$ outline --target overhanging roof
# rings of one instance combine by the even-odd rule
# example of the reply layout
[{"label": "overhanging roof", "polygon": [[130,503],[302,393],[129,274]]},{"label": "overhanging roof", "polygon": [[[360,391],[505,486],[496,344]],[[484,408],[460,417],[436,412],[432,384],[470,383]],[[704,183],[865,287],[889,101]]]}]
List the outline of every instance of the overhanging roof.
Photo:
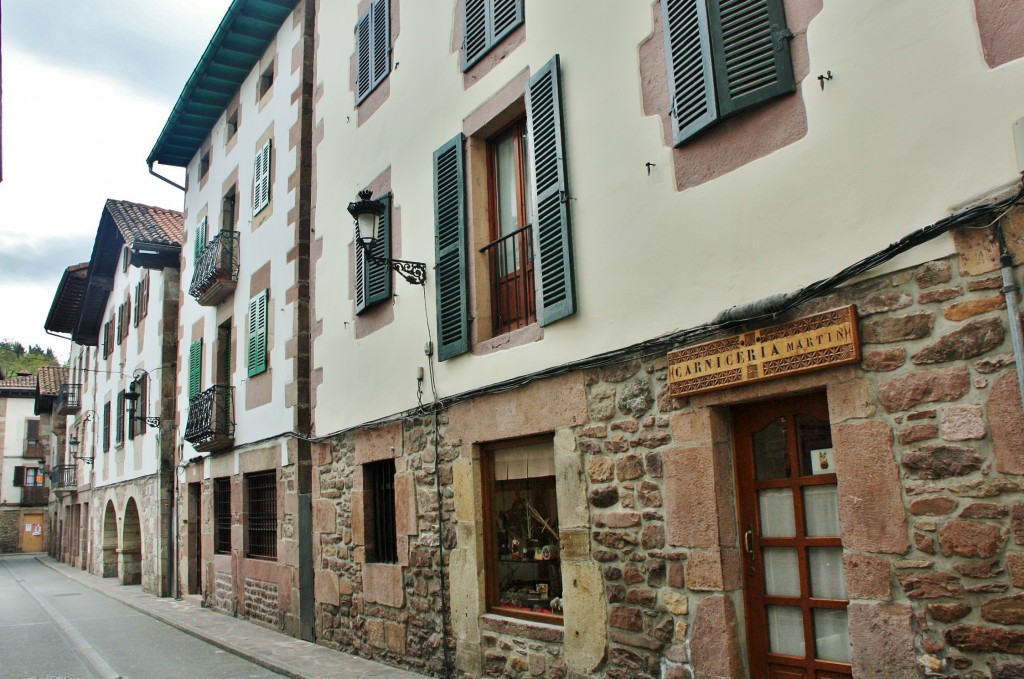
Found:
[{"label": "overhanging roof", "polygon": [[85,292],[88,272],[88,261],[66,268],[51,305],[44,327],[48,331],[53,333],[70,334],[76,329],[81,309],[81,303]]},{"label": "overhanging roof", "polygon": [[228,104],[252,69],[273,40],[280,27],[297,4],[299,0],[233,0],[210,42],[188,80],[146,162],[151,166],[156,162],[165,165],[185,167],[194,156]]}]

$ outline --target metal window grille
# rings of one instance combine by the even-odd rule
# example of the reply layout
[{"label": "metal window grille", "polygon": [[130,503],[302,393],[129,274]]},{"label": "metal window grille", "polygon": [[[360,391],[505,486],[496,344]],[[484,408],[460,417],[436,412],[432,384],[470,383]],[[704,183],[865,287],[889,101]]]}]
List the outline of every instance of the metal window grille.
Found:
[{"label": "metal window grille", "polygon": [[376,563],[397,563],[397,544],[395,514],[395,466],[393,458],[364,465],[364,488],[370,511],[367,518],[367,560]]},{"label": "metal window grille", "polygon": [[213,489],[213,501],[215,529],[214,548],[216,553],[231,553],[231,532],[232,524],[231,501],[231,481],[229,477],[214,478]]},{"label": "metal window grille", "polygon": [[498,239],[480,250],[488,259],[490,274],[493,334],[503,334],[517,328],[524,327],[536,321],[536,298],[534,280],[533,241],[532,226],[528,225]]},{"label": "metal window grille", "polygon": [[247,502],[248,518],[247,545],[246,556],[252,558],[277,559],[277,497],[276,470],[247,474],[246,481],[248,493]]}]

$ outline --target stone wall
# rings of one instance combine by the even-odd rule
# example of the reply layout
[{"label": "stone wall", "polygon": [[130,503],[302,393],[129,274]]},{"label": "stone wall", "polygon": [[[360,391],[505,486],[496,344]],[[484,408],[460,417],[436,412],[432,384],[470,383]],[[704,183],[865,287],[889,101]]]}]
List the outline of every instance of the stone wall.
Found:
[{"label": "stone wall", "polygon": [[[461,674],[517,677],[586,674],[622,679],[649,677],[746,677],[747,667],[730,409],[732,405],[815,391],[827,393],[837,470],[854,676],[919,677],[927,665],[947,677],[1006,679],[1024,675],[1024,425],[992,232],[977,228],[956,234],[957,255],[858,283],[792,312],[790,318],[856,303],[864,352],[862,363],[680,399],[667,396],[667,358],[664,354],[630,359],[572,375],[477,399],[441,412],[436,434],[432,417],[411,416],[388,429],[396,454],[396,470],[413,478],[417,530],[402,539],[398,598],[385,602],[367,575],[361,531],[358,432],[337,437],[316,449],[315,525],[317,638],[329,646],[436,675],[442,674],[439,564],[445,565],[454,620],[446,630]],[[582,484],[590,519],[582,547],[570,545],[575,536],[562,530],[563,551],[576,550],[599,569],[599,583],[578,599],[588,625],[600,627],[595,665],[584,673],[570,648],[579,632],[568,605],[564,629],[485,614],[478,570],[479,535],[470,521],[478,495],[459,493],[480,483],[473,470],[483,436],[506,437],[553,430],[558,450],[579,461],[579,475],[559,473],[558,484]],[[586,390],[583,417],[576,417],[571,397],[543,406],[575,379]],[[1012,246],[1024,245],[1024,218],[1017,212],[1005,221]],[[438,535],[436,474],[440,476],[443,538]]]},{"label": "stone wall", "polygon": [[142,542],[141,583],[145,591],[159,595],[163,587],[166,570],[166,553],[161,552],[160,533],[165,532],[166,520],[165,504],[160,499],[158,475],[151,475],[112,485],[92,488],[89,517],[90,525],[89,536],[92,542],[90,552],[92,562],[89,567],[89,573],[104,576],[104,557],[103,542],[104,514],[109,500],[113,502],[117,516],[118,548],[122,545],[124,534],[124,522],[126,506],[130,498],[134,499],[139,515]]},{"label": "stone wall", "polygon": [[19,519],[20,515],[19,509],[15,509],[11,510],[4,510],[0,511],[0,553],[11,553],[20,551],[18,530],[20,523]]}]

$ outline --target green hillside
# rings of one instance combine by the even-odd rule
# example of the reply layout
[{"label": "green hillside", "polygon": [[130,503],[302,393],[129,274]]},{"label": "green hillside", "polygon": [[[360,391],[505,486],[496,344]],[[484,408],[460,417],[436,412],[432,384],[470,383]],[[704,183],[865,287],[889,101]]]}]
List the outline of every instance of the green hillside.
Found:
[{"label": "green hillside", "polygon": [[19,371],[26,371],[35,374],[41,366],[59,366],[60,364],[50,348],[43,350],[40,346],[34,345],[27,348],[19,342],[11,340],[0,340],[0,369],[7,378],[15,376]]}]

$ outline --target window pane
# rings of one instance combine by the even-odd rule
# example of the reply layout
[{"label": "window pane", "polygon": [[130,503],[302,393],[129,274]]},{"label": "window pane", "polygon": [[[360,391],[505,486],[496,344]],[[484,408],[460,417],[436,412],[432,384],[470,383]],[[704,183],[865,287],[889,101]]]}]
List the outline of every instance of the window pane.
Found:
[{"label": "window pane", "polygon": [[546,443],[498,450],[491,453],[494,475],[492,504],[497,556],[497,583],[498,601],[491,603],[505,609],[560,615],[562,590],[558,544],[558,524],[553,455],[551,445]]},{"label": "window pane", "polygon": [[815,609],[813,612],[815,641],[817,650],[817,657],[821,659],[847,663],[851,662],[851,654],[846,610],[824,609]]},{"label": "window pane", "polygon": [[802,609],[782,606],[768,606],[766,610],[768,623],[770,644],[770,652],[801,657],[806,656],[803,624]]},{"label": "window pane", "polygon": [[800,596],[801,592],[800,587],[798,556],[796,548],[766,548],[762,552],[763,556],[766,594],[778,596]]},{"label": "window pane", "polygon": [[503,236],[513,232],[519,227],[517,183],[519,183],[516,153],[516,139],[514,134],[509,134],[495,142],[495,165],[496,181],[499,236]]},{"label": "window pane", "polygon": [[796,415],[794,419],[796,428],[798,451],[800,461],[801,475],[808,476],[813,475],[813,469],[811,455],[811,451],[832,448],[830,425],[828,421],[819,419],[804,415]]},{"label": "window pane", "polygon": [[807,536],[816,537],[840,536],[837,486],[833,485],[825,486],[812,486],[803,488],[806,531]]},{"label": "window pane", "polygon": [[787,446],[786,423],[785,418],[779,418],[762,430],[753,434],[753,441],[756,470],[756,479],[760,481],[784,478],[788,477],[790,473]]},{"label": "window pane", "polygon": [[762,490],[758,493],[760,509],[761,537],[790,537],[795,536],[795,520],[792,490],[787,488]]},{"label": "window pane", "polygon": [[809,566],[811,582],[811,593],[813,597],[832,599],[847,599],[847,594],[842,556],[842,548],[838,547],[809,548]]}]

